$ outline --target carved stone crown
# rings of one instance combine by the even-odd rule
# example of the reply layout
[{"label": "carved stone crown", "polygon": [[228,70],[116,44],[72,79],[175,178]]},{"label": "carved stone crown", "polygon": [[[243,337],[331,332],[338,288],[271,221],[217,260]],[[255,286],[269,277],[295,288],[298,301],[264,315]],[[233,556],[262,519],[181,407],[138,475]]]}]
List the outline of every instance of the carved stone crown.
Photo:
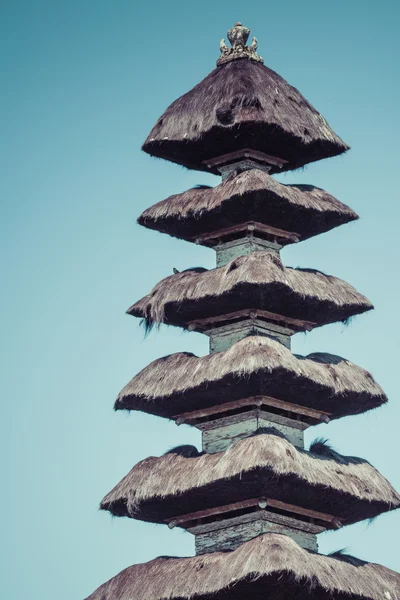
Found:
[{"label": "carved stone crown", "polygon": [[221,55],[217,62],[217,66],[219,66],[233,60],[242,59],[246,58],[254,61],[263,63],[263,58],[256,53],[258,45],[256,37],[253,37],[251,46],[246,45],[251,30],[239,22],[227,32],[228,39],[232,47],[230,48],[225,44],[225,39],[221,39],[220,46]]}]

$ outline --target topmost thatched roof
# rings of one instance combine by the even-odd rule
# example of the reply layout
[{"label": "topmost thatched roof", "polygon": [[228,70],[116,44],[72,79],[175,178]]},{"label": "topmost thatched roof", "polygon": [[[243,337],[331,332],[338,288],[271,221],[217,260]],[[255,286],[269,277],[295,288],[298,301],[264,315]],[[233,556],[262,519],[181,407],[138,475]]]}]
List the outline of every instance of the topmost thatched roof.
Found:
[{"label": "topmost thatched roof", "polygon": [[218,170],[212,166],[208,167],[204,161],[247,148],[265,153],[288,161],[283,168],[273,167],[271,173],[295,169],[308,163],[340,154],[349,148],[333,131],[326,121],[308,101],[298,91],[272,70],[260,63],[245,59],[232,61],[217,68],[190,91],[171,104],[154,126],[142,147],[145,152],[180,164],[192,169],[208,171],[218,174]]},{"label": "topmost thatched roof", "polygon": [[[322,233],[340,225],[358,219],[357,213],[322,189],[309,185],[283,185],[260,169],[252,169],[237,173],[233,173],[217,186],[209,188],[200,186],[172,196],[146,209],[138,219],[139,224],[187,240],[194,241],[198,236],[239,225],[251,221],[296,234],[300,240]],[[288,238],[280,243],[291,243],[294,239]]]},{"label": "topmost thatched roof", "polygon": [[160,557],[147,563],[135,565],[126,569],[97,589],[87,600],[227,600],[242,600],[247,597],[256,600],[303,600],[307,598],[314,600],[400,600],[400,574],[382,566],[353,559],[351,563],[344,557],[333,558],[310,552],[302,548],[290,537],[273,533],[267,533],[243,544],[233,552],[214,553],[184,558]]}]

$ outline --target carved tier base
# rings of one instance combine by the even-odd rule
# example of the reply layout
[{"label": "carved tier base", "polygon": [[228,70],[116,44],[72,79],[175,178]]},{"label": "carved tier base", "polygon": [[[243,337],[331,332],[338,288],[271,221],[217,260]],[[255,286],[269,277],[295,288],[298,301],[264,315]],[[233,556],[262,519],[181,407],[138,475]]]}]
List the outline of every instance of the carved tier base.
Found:
[{"label": "carved tier base", "polygon": [[258,408],[242,413],[236,414],[197,424],[196,427],[202,430],[202,443],[204,451],[211,454],[224,451],[233,443],[256,433],[261,429],[272,429],[277,430],[289,440],[297,448],[304,449],[304,430],[310,425],[302,421],[268,412],[262,408]]},{"label": "carved tier base", "polygon": [[295,542],[305,549],[317,552],[318,547],[316,534],[325,530],[322,526],[305,523],[289,517],[280,515],[264,510],[259,511],[224,520],[188,528],[189,532],[195,535],[195,544],[196,554],[204,554],[212,552],[231,551],[236,549],[243,543],[265,533],[277,533],[290,536]]}]

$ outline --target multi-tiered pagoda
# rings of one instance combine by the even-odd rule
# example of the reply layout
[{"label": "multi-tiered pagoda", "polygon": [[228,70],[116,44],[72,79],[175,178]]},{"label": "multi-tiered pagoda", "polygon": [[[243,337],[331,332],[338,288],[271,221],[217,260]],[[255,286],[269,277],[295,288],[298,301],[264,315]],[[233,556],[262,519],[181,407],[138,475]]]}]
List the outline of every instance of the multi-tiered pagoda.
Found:
[{"label": "multi-tiered pagoda", "polygon": [[354,212],[328,193],[311,185],[282,185],[271,175],[345,152],[348,148],[303,96],[265,65],[257,52],[257,39],[247,45],[250,30],[238,23],[228,33],[230,48],[222,40],[217,68],[189,92],[174,102],[159,119],[142,148],[148,153],[194,169],[222,175],[222,182],[214,188],[204,186],[170,197],[147,209],[138,219],[143,226],[216,249],[216,269],[191,269],[168,276],[128,310],[148,327],[163,323],[206,334],[210,340],[210,354],[202,357],[183,352],[155,360],[128,383],[117,398],[115,409],[139,410],[194,426],[202,431],[203,449],[181,445],[163,456],[144,459],[105,497],[100,506],[116,515],[183,528],[195,536],[196,557],[162,558],[128,568],[92,593],[91,600],[273,599],[338,599],[400,600],[400,575],[384,567],[341,554],[326,556],[318,553],[317,534],[337,529],[400,507],[400,497],[385,478],[364,459],[339,455],[320,439],[304,449],[304,430],[312,425],[371,410],[386,402],[386,395],[368,372],[340,357],[323,352],[301,357],[290,352],[292,334],[342,320],[372,309],[370,301],[344,281],[312,269],[285,268],[278,253],[283,246],[314,236],[358,218]]}]

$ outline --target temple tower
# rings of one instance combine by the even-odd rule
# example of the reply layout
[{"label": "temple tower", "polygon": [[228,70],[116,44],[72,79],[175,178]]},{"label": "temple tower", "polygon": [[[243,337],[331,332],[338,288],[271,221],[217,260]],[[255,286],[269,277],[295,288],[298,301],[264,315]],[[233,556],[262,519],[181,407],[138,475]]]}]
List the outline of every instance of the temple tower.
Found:
[{"label": "temple tower", "polygon": [[140,225],[216,250],[216,269],[209,270],[197,268],[175,273],[160,281],[149,294],[132,305],[127,312],[141,319],[147,329],[160,322],[205,334],[210,340],[209,354],[203,357],[181,352],[156,360],[138,374],[121,390],[114,407],[119,410],[142,411],[196,427],[202,432],[202,449],[180,445],[163,456],[144,459],[103,499],[100,507],[116,515],[182,528],[195,536],[196,557],[176,559],[161,558],[125,570],[93,593],[90,600],[234,599],[239,598],[338,598],[400,600],[400,576],[391,570],[344,555],[326,557],[318,553],[317,534],[337,529],[400,507],[400,497],[387,480],[365,459],[340,455],[321,440],[304,449],[304,430],[317,424],[367,411],[388,401],[384,393],[369,373],[343,358],[322,352],[300,357],[290,352],[292,335],[346,319],[374,308],[368,299],[344,281],[315,270],[284,267],[280,257],[281,247],[302,241],[358,218],[354,211],[323,190],[311,185],[282,185],[272,175],[345,152],[348,148],[303,96],[266,65],[258,53],[256,37],[248,46],[249,29],[238,23],[228,33],[229,47],[222,39],[216,69],[189,92],[174,102],[157,121],[142,148],[149,154],[222,177],[217,187],[201,186],[170,197],[147,209],[138,219]]}]

